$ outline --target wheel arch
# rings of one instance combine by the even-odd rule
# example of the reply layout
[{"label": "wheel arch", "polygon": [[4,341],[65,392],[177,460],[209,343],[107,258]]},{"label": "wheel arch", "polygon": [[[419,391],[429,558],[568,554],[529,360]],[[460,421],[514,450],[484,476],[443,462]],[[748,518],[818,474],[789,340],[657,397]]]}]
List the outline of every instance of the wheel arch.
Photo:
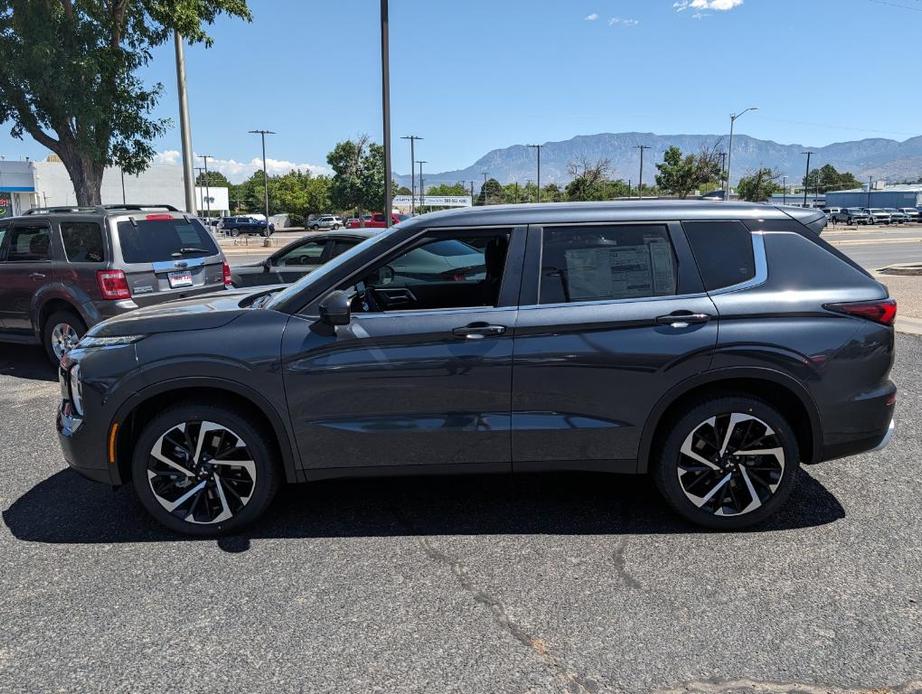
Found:
[{"label": "wheel arch", "polygon": [[793,378],[783,373],[770,369],[741,367],[700,374],[679,384],[665,394],[658,402],[648,418],[642,434],[638,455],[638,473],[646,473],[656,443],[661,440],[663,431],[693,402],[706,397],[715,397],[731,393],[748,394],[764,400],[785,414],[795,433],[803,462],[809,463],[821,460],[822,431],[818,411],[810,394]]},{"label": "wheel arch", "polygon": [[289,482],[303,481],[303,476],[297,462],[293,440],[283,418],[272,404],[256,391],[233,381],[213,378],[184,378],[165,381],[142,389],[118,408],[109,429],[118,422],[115,445],[116,461],[119,478],[118,483],[123,483],[130,479],[131,451],[143,427],[144,422],[154,413],[166,406],[183,400],[206,403],[225,407],[229,405],[245,416],[255,419],[272,437],[280,458],[285,480]]},{"label": "wheel arch", "polygon": [[83,309],[80,302],[69,296],[58,291],[49,290],[44,292],[36,292],[32,309],[32,322],[35,335],[41,339],[45,323],[52,314],[58,311],[65,311],[70,312],[78,316],[87,328],[94,323]]}]

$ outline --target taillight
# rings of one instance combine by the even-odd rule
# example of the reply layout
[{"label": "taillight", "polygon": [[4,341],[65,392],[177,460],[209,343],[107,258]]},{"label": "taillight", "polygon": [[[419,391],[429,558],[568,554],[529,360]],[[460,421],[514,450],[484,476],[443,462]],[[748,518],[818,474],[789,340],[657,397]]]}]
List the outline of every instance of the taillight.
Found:
[{"label": "taillight", "polygon": [[126,276],[124,272],[120,270],[106,270],[104,271],[97,271],[97,280],[99,288],[103,298],[107,300],[116,300],[131,299],[131,294],[128,285]]},{"label": "taillight", "polygon": [[223,263],[223,282],[225,286],[231,286],[232,284],[231,270],[226,260]]},{"label": "taillight", "polygon": [[169,221],[173,219],[171,215],[167,213],[154,213],[146,215],[145,219],[149,221]]},{"label": "taillight", "polygon": [[825,305],[826,309],[847,315],[864,318],[886,326],[893,325],[897,312],[897,302],[891,298],[879,300],[830,304]]}]

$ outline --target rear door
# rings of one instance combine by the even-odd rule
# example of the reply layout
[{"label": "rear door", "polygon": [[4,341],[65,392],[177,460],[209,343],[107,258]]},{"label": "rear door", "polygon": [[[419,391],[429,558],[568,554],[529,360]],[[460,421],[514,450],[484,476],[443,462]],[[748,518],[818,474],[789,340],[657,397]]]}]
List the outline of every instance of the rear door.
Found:
[{"label": "rear door", "polygon": [[717,339],[716,309],[705,292],[679,223],[557,225],[529,229],[526,265],[514,347],[512,419],[513,469],[600,467],[614,471],[634,472],[642,433],[650,411],[671,386],[707,368]]},{"label": "rear door", "polygon": [[46,221],[13,221],[4,235],[5,254],[0,262],[0,318],[5,330],[26,334],[32,333],[31,309],[33,296],[40,287],[53,281],[50,238],[50,224]]},{"label": "rear door", "polygon": [[114,268],[125,272],[132,297],[137,304],[144,306],[166,300],[224,288],[223,279],[223,255],[212,236],[197,219],[166,213],[142,214],[113,219],[114,239],[118,248]]}]

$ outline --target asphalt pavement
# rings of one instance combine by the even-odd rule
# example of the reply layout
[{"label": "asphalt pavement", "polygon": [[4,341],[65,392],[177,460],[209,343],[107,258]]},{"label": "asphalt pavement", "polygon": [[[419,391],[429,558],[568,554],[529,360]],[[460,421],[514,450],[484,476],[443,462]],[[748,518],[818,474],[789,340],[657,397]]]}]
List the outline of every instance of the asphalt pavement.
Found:
[{"label": "asphalt pavement", "polygon": [[115,491],[82,479],[63,465],[52,422],[58,394],[53,372],[38,349],[0,345],[0,691],[503,692],[747,692],[920,691],[922,684],[922,488],[918,468],[922,444],[922,338],[898,335],[895,379],[900,387],[897,436],[886,451],[808,467],[783,514],[756,531],[732,534],[701,531],[672,516],[644,479],[588,474],[331,481],[285,489],[268,517],[246,534],[217,541],[194,541],[171,535],[148,519],[128,488]]}]

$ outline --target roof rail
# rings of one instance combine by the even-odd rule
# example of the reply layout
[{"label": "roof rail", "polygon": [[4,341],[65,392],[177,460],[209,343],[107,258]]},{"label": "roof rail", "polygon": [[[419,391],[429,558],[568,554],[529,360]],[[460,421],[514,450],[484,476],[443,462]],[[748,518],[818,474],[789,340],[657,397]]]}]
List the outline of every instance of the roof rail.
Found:
[{"label": "roof rail", "polygon": [[122,210],[127,211],[136,211],[165,210],[173,212],[181,212],[177,208],[169,204],[106,204],[108,205],[90,206],[66,206],[44,207],[33,208],[24,212],[23,215],[49,214],[63,214],[70,213],[74,214],[97,213],[103,213]]},{"label": "roof rail", "polygon": [[170,211],[177,212],[181,211],[174,206],[169,204],[126,204],[112,204],[102,205],[100,209],[107,210],[130,210],[139,211],[155,209],[164,209]]},{"label": "roof rail", "polygon": [[47,214],[54,213],[77,213],[96,212],[98,208],[94,206],[58,206],[56,207],[45,207],[33,208],[23,212],[23,215]]}]

